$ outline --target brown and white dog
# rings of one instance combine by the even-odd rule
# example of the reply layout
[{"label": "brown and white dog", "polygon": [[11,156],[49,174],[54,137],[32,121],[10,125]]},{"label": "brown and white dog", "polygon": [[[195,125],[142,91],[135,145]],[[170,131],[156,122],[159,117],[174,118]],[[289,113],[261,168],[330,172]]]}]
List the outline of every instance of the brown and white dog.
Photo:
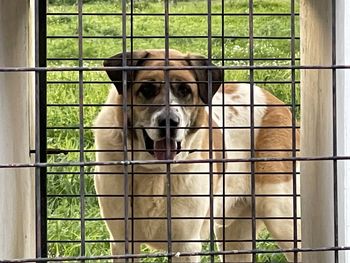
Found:
[{"label": "brown and white dog", "polygon": [[[168,95],[165,85],[166,76],[163,70],[147,69],[128,74],[127,94],[123,94],[122,72],[105,69],[116,87],[111,88],[106,104],[119,104],[115,106],[104,105],[95,122],[95,140],[97,152],[97,161],[119,161],[124,160],[123,148],[124,144],[123,130],[124,116],[122,108],[123,96],[127,96],[128,104],[127,118],[128,125],[137,129],[128,129],[127,141],[129,152],[127,158],[137,160],[185,160],[189,163],[172,163],[170,168],[171,176],[171,216],[172,252],[188,252],[201,251],[201,240],[208,240],[210,235],[210,201],[208,196],[210,189],[210,163],[190,163],[193,160],[247,159],[251,157],[251,141],[254,141],[255,157],[292,157],[292,128],[285,128],[292,125],[291,112],[281,101],[268,92],[258,87],[254,87],[254,109],[254,138],[250,139],[251,111],[250,85],[222,85],[222,71],[215,67],[212,71],[212,132],[209,131],[208,86],[208,71],[203,69],[170,70],[168,74],[170,85]],[[214,195],[214,228],[219,250],[244,250],[252,248],[252,230],[251,162],[214,162],[212,166],[213,175],[212,188]],[[131,208],[134,219],[132,240],[139,241],[134,253],[139,253],[139,245],[144,242],[151,247],[163,251],[167,249],[167,180],[165,164],[138,164],[129,169],[129,186],[128,193],[134,195]],[[293,248],[293,242],[285,242],[281,240],[293,240],[293,220],[279,217],[293,217],[293,198],[280,195],[293,193],[292,161],[255,162],[254,168],[256,230],[260,230],[262,226],[266,227],[281,248]],[[122,218],[119,220],[105,220],[112,240],[111,248],[114,255],[124,254],[124,239],[125,235],[124,222],[124,182],[123,167],[118,165],[97,166],[95,185],[101,211],[102,217],[110,219]],[[164,66],[165,50],[146,50],[126,54],[128,66]],[[169,50],[169,65],[178,67],[189,66],[209,66],[207,59],[201,56],[181,53],[175,50]],[[226,262],[251,262],[251,255],[225,255]],[[105,62],[105,67],[122,65],[122,55],[118,54]],[[173,257],[173,262],[200,262],[199,256],[185,257]],[[293,261],[293,255],[286,253],[288,260]],[[166,107],[166,96],[171,107]],[[131,240],[131,226],[128,233]],[[210,154],[209,143],[213,149]],[[297,142],[300,135],[296,132]],[[132,157],[131,148],[135,151]],[[121,195],[112,197],[107,195]],[[263,195],[276,195],[267,197]]]}]

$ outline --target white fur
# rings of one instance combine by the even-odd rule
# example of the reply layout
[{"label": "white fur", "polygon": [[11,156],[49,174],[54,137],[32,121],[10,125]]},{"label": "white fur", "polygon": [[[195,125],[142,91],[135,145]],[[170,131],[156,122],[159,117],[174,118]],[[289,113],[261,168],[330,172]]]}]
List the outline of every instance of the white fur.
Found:
[{"label": "white fur", "polygon": [[[190,123],[190,116],[187,116],[185,111],[184,111],[182,107],[178,106],[175,106],[180,104],[179,99],[175,96],[173,94],[170,90],[169,92],[169,105],[171,105],[171,107],[161,107],[151,115],[150,121],[145,120],[144,119],[142,123],[139,124],[146,126],[147,127],[157,127],[160,116],[167,116],[169,110],[169,114],[171,113],[179,117],[180,122],[178,126],[181,127],[188,127]],[[160,139],[158,133],[159,132],[155,129],[146,129],[146,131],[148,135],[152,140],[156,141]],[[185,133],[185,129],[178,129],[176,135],[174,139],[177,141],[181,141],[184,139]]]}]

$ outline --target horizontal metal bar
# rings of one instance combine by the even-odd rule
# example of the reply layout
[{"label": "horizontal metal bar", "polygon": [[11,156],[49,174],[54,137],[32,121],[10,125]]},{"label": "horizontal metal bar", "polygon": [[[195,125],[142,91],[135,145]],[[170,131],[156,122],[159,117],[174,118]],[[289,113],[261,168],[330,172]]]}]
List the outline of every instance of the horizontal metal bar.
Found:
[{"label": "horizontal metal bar", "polygon": [[[126,241],[124,240],[87,240],[84,242],[89,243],[123,243]],[[286,239],[257,239],[256,243],[257,242],[286,242],[284,243],[290,242],[294,242],[293,238],[292,240]],[[185,242],[188,243],[192,243],[197,242],[206,243],[209,241],[206,239],[204,239],[176,240],[173,239],[172,242],[179,243]],[[135,240],[135,239],[131,242],[136,243],[165,243],[168,241],[166,240],[145,240],[139,239]],[[48,240],[48,243],[55,243],[59,244],[66,243],[78,243],[81,241],[79,240]],[[251,242],[251,240],[245,239],[235,240],[225,239],[225,242],[229,242],[233,243],[240,242]],[[224,240],[219,239],[215,239],[214,242],[219,243],[219,242],[223,242]],[[300,238],[299,240],[298,238],[297,242],[301,242]]]},{"label": "horizontal metal bar", "polygon": [[[173,198],[182,198],[186,197],[195,198],[210,197],[210,195],[208,194],[171,194],[172,199]],[[256,194],[253,196],[260,197],[293,197],[295,196],[300,197],[300,194]],[[113,198],[118,197],[124,197],[123,193],[119,195],[117,194],[112,195],[112,194],[106,195],[108,194],[85,194],[84,196],[89,198],[104,197],[108,198],[109,197]],[[166,198],[167,196],[166,194],[160,195],[162,194],[152,194],[148,195],[144,194],[129,194],[129,197],[142,198],[149,197],[153,197]],[[47,197],[54,198],[78,198],[81,196],[78,194],[65,194],[67,195],[61,194],[48,194]],[[250,197],[253,195],[249,194],[228,194],[224,193],[226,194],[213,194],[213,197],[220,197],[218,198],[227,197]]]},{"label": "horizontal metal bar", "polygon": [[138,165],[143,164],[143,165],[166,164],[179,164],[210,163],[215,163],[256,162],[270,162],[293,161],[320,161],[343,160],[350,160],[350,156],[341,155],[343,156],[320,156],[290,157],[280,158],[276,157],[264,158],[246,158],[224,159],[219,160],[217,159],[202,159],[180,160],[133,160],[121,161],[89,162],[72,162],[50,163],[14,163],[0,164],[0,168],[23,168],[46,167],[74,167],[95,166],[122,165]]},{"label": "horizontal metal bar", "polygon": [[[84,12],[80,15],[87,16],[122,16],[123,14],[124,13],[116,12],[98,12],[100,13],[92,12]],[[80,13],[72,12],[49,12],[48,11],[47,16],[78,16],[79,14]],[[203,16],[207,17],[209,15],[206,13],[168,13],[169,17],[172,16]],[[223,13],[211,13],[212,16],[249,16],[249,14],[247,13],[234,13],[227,12]],[[163,16],[164,18],[164,13],[131,13],[127,12],[126,15],[129,16]],[[291,14],[289,13],[254,13],[254,16],[291,16]],[[295,13],[292,15],[299,16],[299,13]]]},{"label": "horizontal metal bar", "polygon": [[[80,149],[58,149],[54,151],[56,152],[47,151],[47,154],[62,154],[75,153],[80,151]],[[82,150],[86,153],[108,152],[123,152],[123,150],[121,149],[101,149],[97,150],[93,149],[86,149]],[[254,151],[259,152],[286,152],[299,151],[299,149],[279,149],[275,148],[277,149],[257,149]],[[180,150],[180,151],[187,152],[189,151],[194,152],[207,152],[210,150],[208,149],[195,149],[197,148],[185,149],[185,148]],[[231,149],[227,148],[226,147],[225,152],[248,152],[252,149]],[[139,152],[148,152],[148,150],[144,149],[131,149],[128,151],[132,153]],[[221,152],[224,150],[220,149],[212,149],[212,152]],[[35,150],[31,150],[30,153],[35,153]]]},{"label": "horizontal metal bar", "polygon": [[[291,85],[291,81],[256,81],[253,83],[258,84],[268,84],[272,85],[275,84],[280,84]],[[47,84],[50,85],[73,84],[77,84],[77,86],[79,82],[77,81],[62,81],[58,80],[56,81],[48,81]],[[99,84],[97,85],[104,84],[113,84],[113,82],[111,81],[84,81],[83,84]],[[223,83],[228,84],[247,84],[250,82],[242,81],[226,81]],[[185,83],[196,83],[194,84],[203,83],[207,83],[205,82],[198,81],[194,82],[189,81]],[[131,82],[135,84],[138,83],[144,83],[146,82],[138,81]],[[300,84],[300,81],[295,81],[296,84]],[[154,83],[158,83],[163,84],[163,82],[151,82]],[[171,83],[176,83],[174,82],[173,82]]]},{"label": "horizontal metal bar", "polygon": [[0,260],[0,263],[17,263],[40,262],[49,262],[47,261],[56,262],[72,261],[103,260],[123,259],[142,258],[151,258],[174,257],[194,256],[225,255],[254,254],[286,253],[290,252],[301,253],[309,252],[336,251],[345,251],[350,250],[350,246],[340,246],[336,247],[330,247],[308,248],[277,249],[271,249],[237,250],[212,251],[204,252],[185,252],[163,253],[141,254],[110,255],[106,256],[86,256],[64,257],[40,258],[18,259],[4,259]]},{"label": "horizontal metal bar", "polygon": [[[54,149],[50,148],[52,149],[46,149],[46,154],[65,154],[65,155],[69,153],[69,151],[68,150],[58,149]],[[37,152],[34,150],[30,150],[31,155],[32,154],[34,154]]]},{"label": "horizontal metal bar", "polygon": [[[48,34],[47,39],[80,39],[78,38],[85,39],[123,39],[123,36],[119,36],[119,35],[116,36],[112,35],[108,36],[104,35],[86,35],[82,36],[74,35],[49,35]],[[207,35],[171,35],[173,36],[168,36],[170,40],[171,39],[207,39]],[[258,40],[290,40],[290,36],[254,36],[253,39]],[[151,35],[143,36],[138,36],[132,35],[134,36],[126,36],[127,39],[164,39],[164,36],[159,35],[149,36]],[[212,36],[213,39],[240,39],[247,40],[251,38],[248,36]],[[295,37],[295,39],[299,39],[299,37]]]},{"label": "horizontal metal bar", "polygon": [[[222,129],[227,130],[231,129],[232,130],[253,129],[298,129],[301,127],[299,126],[256,126],[252,127],[248,126],[228,126],[224,127],[212,127],[212,129],[216,129],[220,130]],[[66,130],[79,129],[82,127],[76,126],[48,126],[47,129],[50,130]],[[95,129],[93,130],[102,129],[121,130],[124,128],[122,127],[107,127],[94,126],[96,127],[90,126],[84,126],[81,128],[88,130]],[[199,129],[203,130],[204,129],[210,129],[210,127],[201,126],[183,127],[175,127],[171,126],[168,128],[184,129],[192,130]],[[127,128],[135,130],[150,129],[159,129],[159,127],[148,127],[150,126],[140,127],[130,126]]]},{"label": "horizontal metal bar", "polygon": [[[293,104],[253,104],[255,105],[247,104],[231,104],[227,103],[229,104],[211,104],[211,106],[216,107],[252,107],[250,106],[257,107],[292,107],[292,105]],[[107,107],[121,107],[124,105],[122,104],[84,104],[72,103],[68,104],[56,103],[52,104],[48,103],[47,106],[50,107],[62,107],[60,106],[69,107],[81,107],[79,106],[88,107],[102,107],[100,106]],[[193,107],[207,107],[207,105],[199,104],[177,104],[171,105],[170,103],[169,107]],[[127,107],[134,107],[132,108],[141,107],[145,107],[145,104],[126,104]],[[147,104],[147,107],[155,107],[164,106],[166,105],[156,104]],[[300,107],[300,104],[295,104],[297,105],[293,105],[293,106]]]},{"label": "horizontal metal bar", "polygon": [[[266,69],[275,70],[284,70],[297,69],[302,70],[313,69],[311,70],[318,69],[328,70],[331,69],[350,69],[350,65],[342,65],[337,65],[258,65],[250,66],[246,65],[236,66],[175,66],[144,66],[112,67],[108,67],[108,71],[118,71],[122,70],[126,71],[145,70],[163,70],[167,71],[176,70],[191,70],[195,69],[210,70],[216,69],[229,70],[268,70]],[[75,71],[105,71],[107,67],[0,67],[0,72],[38,72],[53,71],[51,72],[60,71],[68,71],[66,72]]]},{"label": "horizontal metal bar", "polygon": [[[263,175],[290,175],[295,174],[292,172],[273,171],[269,172],[258,172],[254,174]],[[86,175],[124,175],[124,173],[120,172],[100,172],[94,171],[96,172],[85,172]],[[48,175],[75,175],[79,174],[79,172],[67,171],[68,172],[62,171],[58,171],[60,172],[47,172]],[[194,175],[208,175],[208,171],[207,173],[201,172],[173,172],[170,174],[175,175],[185,175],[189,174]],[[132,174],[135,176],[148,175],[152,174],[153,175],[164,175],[164,173],[162,172],[133,172]],[[224,175],[242,175],[246,174],[250,176],[251,172],[230,172],[226,171]],[[223,173],[217,172],[213,172],[213,175],[220,175]],[[298,172],[296,172],[296,174],[301,174]]]},{"label": "horizontal metal bar", "polygon": [[[282,58],[277,57],[273,58],[268,57],[266,58],[260,58],[258,57],[253,59],[256,61],[291,61],[294,59],[290,58],[286,58],[280,57]],[[212,58],[212,61],[223,61],[221,60],[228,61],[234,61],[236,62],[241,60],[244,61],[249,61],[249,58],[235,57],[226,57],[224,58]],[[64,61],[79,61],[79,58],[69,58],[61,57],[63,58],[57,57],[50,57],[46,59],[49,61],[63,60]],[[97,58],[86,57],[81,59],[84,61],[102,61],[110,59],[109,57],[104,57],[100,58],[96,57]],[[181,58],[172,58],[171,61],[179,61],[184,60]],[[154,60],[158,60],[157,59],[147,58],[146,61],[150,60],[150,61]],[[299,58],[295,58],[296,61],[301,59]],[[192,60],[201,60],[199,59],[195,59],[195,58]]]},{"label": "horizontal metal bar", "polygon": [[[227,216],[223,217],[213,216],[212,218],[216,220],[251,220],[255,218],[255,219],[264,220],[288,220],[301,219],[301,217],[292,217],[294,216],[286,217],[266,217],[268,216],[262,217],[257,216],[253,217],[246,216],[244,217],[239,217]],[[84,217],[85,222],[86,221],[124,221],[126,217],[116,217],[92,218]],[[205,217],[189,217],[191,216],[177,217],[171,216],[171,220],[209,220],[210,218],[209,216]],[[47,220],[50,221],[80,221],[81,219],[80,217],[76,218],[62,217],[48,217]],[[132,220],[137,220],[135,221],[142,220],[166,220],[169,218],[165,216],[164,217],[158,216],[160,217],[153,217],[149,216],[151,217],[137,217],[129,218],[130,222]]]}]

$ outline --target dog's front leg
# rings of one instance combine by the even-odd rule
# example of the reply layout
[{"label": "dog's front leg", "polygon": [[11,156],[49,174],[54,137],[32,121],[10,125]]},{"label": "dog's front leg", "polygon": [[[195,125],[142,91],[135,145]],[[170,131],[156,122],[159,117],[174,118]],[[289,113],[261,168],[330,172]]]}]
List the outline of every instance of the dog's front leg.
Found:
[{"label": "dog's front leg", "polygon": [[[101,215],[104,219],[108,230],[110,234],[112,255],[125,255],[125,223],[124,219],[125,215],[124,182],[125,177],[122,173],[118,175],[119,169],[107,167],[99,167],[97,172],[103,172],[95,175],[95,185],[96,191],[99,196],[98,198]],[[113,262],[125,262],[125,259],[116,260]],[[129,223],[129,234],[129,239],[131,232]],[[129,248],[129,253],[131,253],[131,248]],[[139,247],[134,249],[138,251]],[[130,206],[128,201],[128,206]],[[110,173],[112,174],[105,174]]]},{"label": "dog's front leg", "polygon": [[196,252],[200,252],[201,250],[201,243],[197,242],[190,243],[188,242],[186,243],[181,243],[183,244],[175,243],[173,245],[173,251],[175,254],[176,255],[172,258],[172,262],[175,263],[199,263],[200,261],[200,256],[181,256],[181,252],[189,252],[187,253]]},{"label": "dog's front leg", "polygon": [[[112,255],[125,255],[125,246],[123,241],[123,243],[119,243],[113,242],[115,243],[111,243],[111,249]],[[140,247],[141,246],[135,246],[133,252],[129,242],[128,250],[128,254],[133,254],[138,255],[136,254],[141,254]],[[131,259],[130,257],[128,262],[138,263],[143,261],[142,260],[141,258],[137,258]],[[119,263],[123,262],[123,263],[127,262],[126,258],[122,258],[124,259],[115,259],[114,258],[113,263]]]},{"label": "dog's front leg", "polygon": [[[172,260],[173,263],[183,262],[190,263],[200,263],[200,256],[181,256],[181,253],[186,253],[201,252],[202,248],[201,236],[202,227],[203,223],[204,223],[202,219],[196,220],[190,219],[178,220],[173,220],[172,225],[172,240],[177,241],[172,243],[172,251],[177,254]],[[174,209],[175,210],[178,208],[175,204]],[[189,214],[189,212],[186,213]],[[177,214],[174,215],[177,216]]]}]

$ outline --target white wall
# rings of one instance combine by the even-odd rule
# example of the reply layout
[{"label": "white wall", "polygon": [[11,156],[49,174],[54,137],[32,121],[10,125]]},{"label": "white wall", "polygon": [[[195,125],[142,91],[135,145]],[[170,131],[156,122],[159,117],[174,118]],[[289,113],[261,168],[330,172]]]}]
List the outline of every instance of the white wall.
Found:
[{"label": "white wall", "polygon": [[[0,169],[0,259],[5,259],[29,257],[35,257],[35,229],[34,186],[33,175],[29,169]],[[29,73],[0,73],[0,163],[18,163],[22,162],[26,163],[30,162],[30,158],[29,151],[30,147],[29,124],[30,115],[29,106],[29,99],[31,78]],[[30,53],[29,46],[29,1],[17,0],[0,0],[0,66],[28,66]]]},{"label": "white wall", "polygon": [[[339,113],[338,118],[338,150],[340,155],[350,155],[350,69],[343,70],[338,70],[337,74],[338,112]],[[339,212],[340,240],[340,245],[350,246],[350,161],[339,162]],[[338,0],[337,7],[337,63],[349,65],[350,63],[350,2],[347,0]],[[350,263],[350,252],[348,251],[340,253],[342,262]]]}]

